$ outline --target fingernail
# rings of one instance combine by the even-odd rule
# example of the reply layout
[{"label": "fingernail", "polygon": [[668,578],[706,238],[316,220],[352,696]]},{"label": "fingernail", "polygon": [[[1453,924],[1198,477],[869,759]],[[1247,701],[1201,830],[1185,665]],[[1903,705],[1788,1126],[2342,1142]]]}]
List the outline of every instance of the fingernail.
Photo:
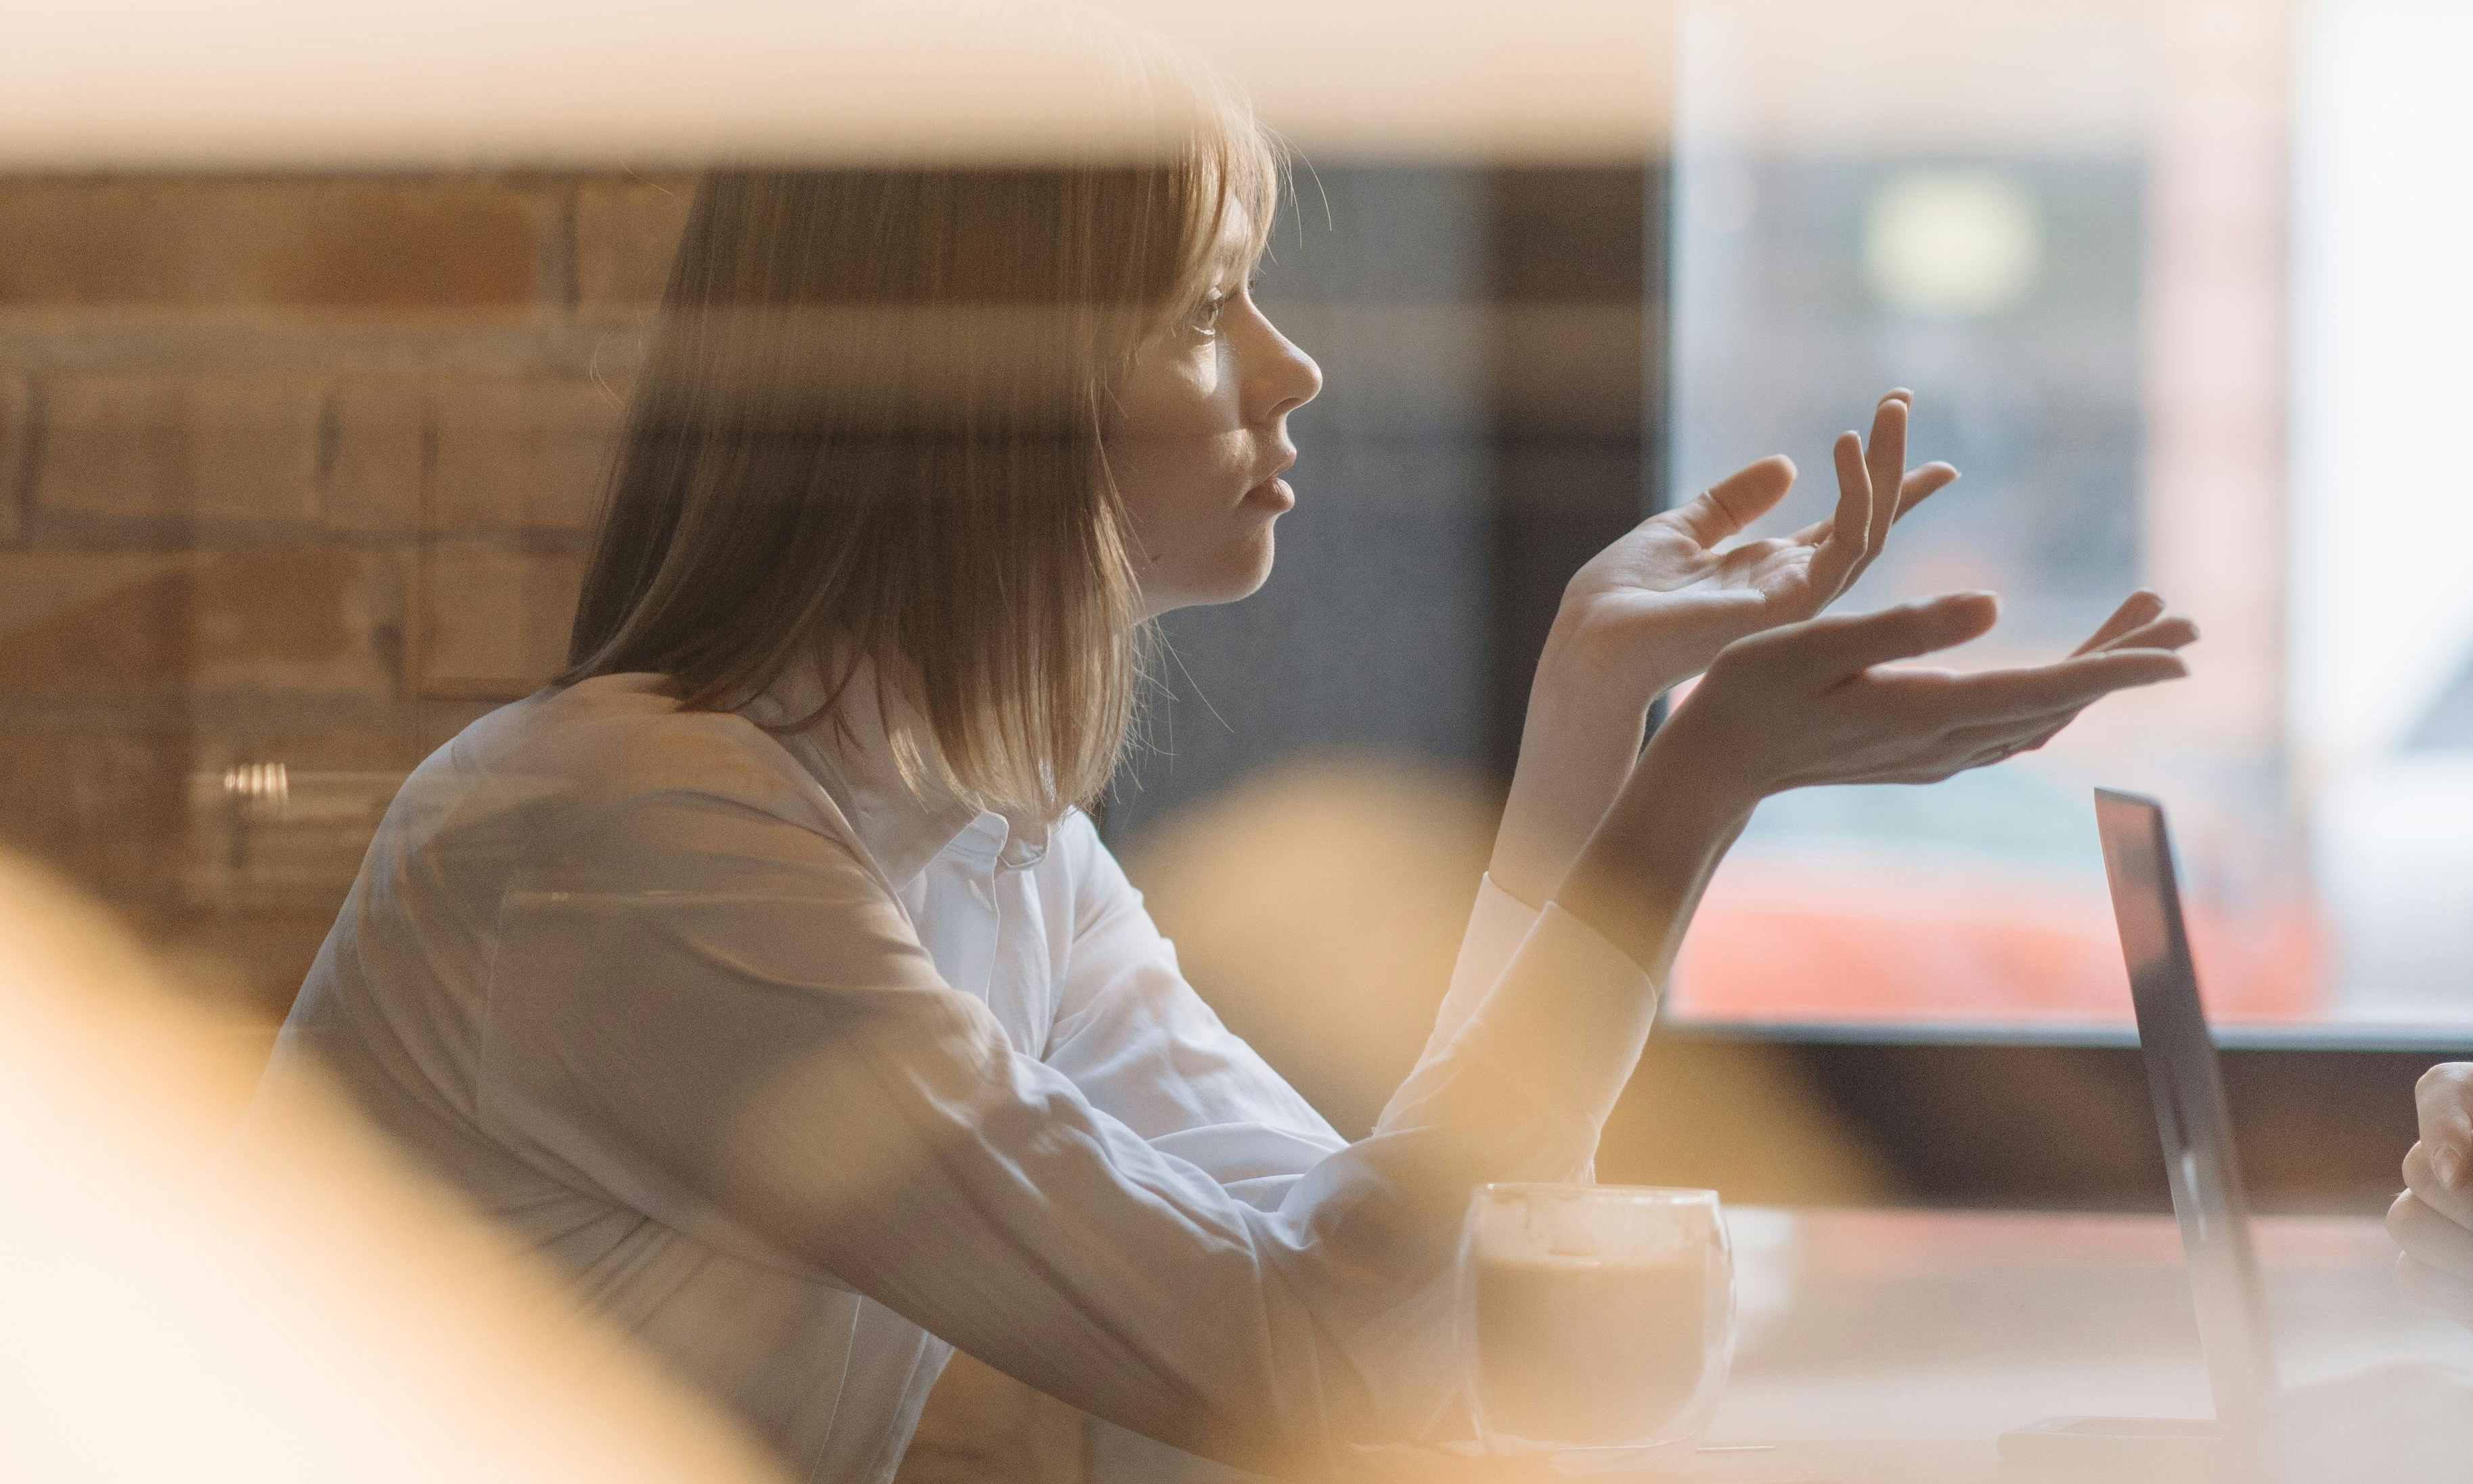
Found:
[{"label": "fingernail", "polygon": [[2451,1190],[2461,1188],[2464,1183],[2465,1163],[2463,1156],[2452,1146],[2442,1145],[2433,1150],[2432,1164],[2441,1185]]}]

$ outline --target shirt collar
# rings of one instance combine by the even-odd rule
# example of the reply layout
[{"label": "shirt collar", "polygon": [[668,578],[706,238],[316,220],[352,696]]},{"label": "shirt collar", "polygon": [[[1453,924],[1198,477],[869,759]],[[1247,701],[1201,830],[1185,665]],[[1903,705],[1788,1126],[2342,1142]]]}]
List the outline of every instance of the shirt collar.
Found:
[{"label": "shirt collar", "polygon": [[780,727],[816,711],[828,693],[816,667],[797,666],[738,710],[750,720],[774,731],[832,797],[865,848],[898,892],[909,886],[936,857],[951,850],[1007,871],[1036,865],[1046,851],[1050,824],[1044,819],[1010,812],[983,811],[959,797],[940,778],[926,778],[916,791],[905,781],[893,752],[888,715],[914,736],[925,736],[924,722],[898,693],[880,697],[873,667],[863,660],[828,712],[805,728],[783,732]]}]

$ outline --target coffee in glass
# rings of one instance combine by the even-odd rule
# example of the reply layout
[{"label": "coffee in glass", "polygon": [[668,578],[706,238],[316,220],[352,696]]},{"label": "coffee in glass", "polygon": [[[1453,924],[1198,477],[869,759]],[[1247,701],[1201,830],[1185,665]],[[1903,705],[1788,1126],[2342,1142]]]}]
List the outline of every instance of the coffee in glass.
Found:
[{"label": "coffee in glass", "polygon": [[1733,1296],[1731,1254],[1715,1191],[1577,1185],[1485,1185],[1471,1198],[1460,1262],[1461,1352],[1482,1440],[1495,1452],[1645,1448],[1684,1441],[1704,1428],[1731,1360]]}]

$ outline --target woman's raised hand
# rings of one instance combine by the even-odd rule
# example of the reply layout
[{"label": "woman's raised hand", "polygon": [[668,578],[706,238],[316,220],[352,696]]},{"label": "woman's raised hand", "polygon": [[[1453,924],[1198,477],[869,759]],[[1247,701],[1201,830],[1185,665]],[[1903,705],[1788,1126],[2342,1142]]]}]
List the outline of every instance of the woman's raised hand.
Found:
[{"label": "woman's raised hand", "polygon": [[1957,594],[1862,615],[1818,617],[1759,634],[1728,646],[1656,735],[1552,896],[1662,981],[1707,879],[1761,798],[1792,788],[1827,783],[1935,781],[2041,745],[2085,706],[2116,690],[2175,679],[2187,673],[2176,650],[2197,638],[2188,620],[2167,615],[2153,593],[2135,593],[2072,656],[2048,665],[1971,673],[1894,663],[1954,647],[1986,633],[1998,617],[1998,602],[1988,593]]},{"label": "woman's raised hand", "polygon": [[1813,618],[1848,588],[1879,554],[1896,518],[1958,476],[1951,466],[1934,462],[1909,471],[1904,468],[1910,393],[1899,388],[1880,399],[1868,443],[1850,430],[1837,438],[1834,451],[1839,496],[1832,517],[1787,536],[1718,548],[1780,501],[1796,478],[1792,462],[1780,455],[1747,466],[1682,506],[1645,520],[1593,559],[1569,582],[1558,622],[1606,677],[1639,688],[1645,699],[1705,669],[1731,642],[1776,626]]},{"label": "woman's raised hand", "polygon": [[[1651,701],[1662,692],[1709,667],[1728,646],[1766,631],[1811,620],[1854,584],[1882,549],[1898,516],[1958,476],[1945,463],[1904,468],[1910,394],[1901,388],[1880,399],[1868,442],[1850,431],[1833,449],[1839,494],[1832,516],[1786,537],[1723,545],[1782,500],[1794,479],[1793,466],[1781,456],[1751,465],[1683,506],[1645,521],[1595,557],[1570,580],[1533,683],[1520,755],[1489,870],[1497,885],[1521,899],[1542,903],[1564,877],[1633,772]],[[2156,604],[2138,622],[2160,615]]]},{"label": "woman's raised hand", "polygon": [[1762,797],[1793,788],[1828,783],[1931,782],[2041,746],[2087,706],[2115,690],[2177,679],[2187,672],[2176,651],[2197,636],[2187,619],[2166,615],[2153,593],[2135,593],[2071,657],[2044,665],[1970,673],[1896,663],[1964,643],[1988,632],[1998,617],[1998,601],[1989,593],[1957,594],[1861,615],[1823,617],[1760,634],[1728,647],[1660,734],[1658,745],[1689,756],[1703,784],[1747,808]]}]

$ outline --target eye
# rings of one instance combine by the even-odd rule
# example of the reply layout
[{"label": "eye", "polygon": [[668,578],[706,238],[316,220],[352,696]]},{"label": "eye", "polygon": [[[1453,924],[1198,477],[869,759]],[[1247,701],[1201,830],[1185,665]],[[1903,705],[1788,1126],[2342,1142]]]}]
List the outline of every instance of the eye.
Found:
[{"label": "eye", "polygon": [[1207,296],[1196,305],[1187,321],[1187,327],[1201,338],[1208,338],[1214,334],[1221,317],[1231,298],[1226,292],[1214,291]]}]

